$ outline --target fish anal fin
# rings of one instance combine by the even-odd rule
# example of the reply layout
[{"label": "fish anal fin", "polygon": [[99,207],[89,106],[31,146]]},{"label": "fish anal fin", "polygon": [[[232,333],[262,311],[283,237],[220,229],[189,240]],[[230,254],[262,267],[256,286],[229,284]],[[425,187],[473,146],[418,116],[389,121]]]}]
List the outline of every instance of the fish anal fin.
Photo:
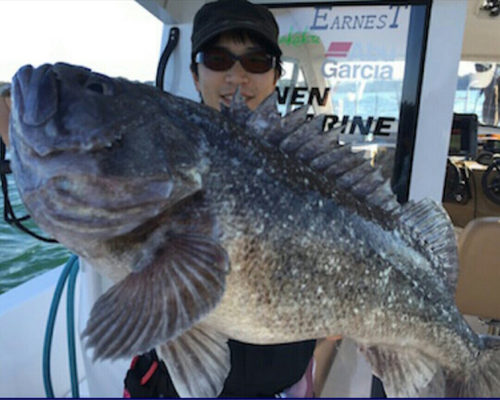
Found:
[{"label": "fish anal fin", "polygon": [[388,397],[404,397],[408,398],[417,397],[443,397],[445,389],[445,382],[443,372],[436,362],[417,350],[413,350],[405,347],[372,346],[360,348],[369,363],[372,367],[373,373],[381,379]]},{"label": "fish anal fin", "polygon": [[95,348],[94,359],[129,357],[142,353],[183,333],[200,320],[218,304],[225,290],[225,278],[229,270],[229,261],[227,253],[215,240],[210,237],[197,234],[185,233],[186,234],[165,235],[164,242],[157,243],[157,247],[140,261],[141,267],[113,286],[97,300],[93,308],[86,328],[83,334],[87,339],[86,346]]},{"label": "fish anal fin", "polygon": [[230,351],[227,342],[227,337],[207,327],[200,324],[173,340],[156,348],[158,355],[164,360],[173,383],[180,397],[192,397],[215,398],[220,394],[230,370]]}]

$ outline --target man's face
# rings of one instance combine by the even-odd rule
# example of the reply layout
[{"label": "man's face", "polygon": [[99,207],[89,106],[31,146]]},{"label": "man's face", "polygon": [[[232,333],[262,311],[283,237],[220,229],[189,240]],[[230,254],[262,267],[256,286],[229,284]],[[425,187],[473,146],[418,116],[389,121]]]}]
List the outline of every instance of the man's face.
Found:
[{"label": "man's face", "polygon": [[[274,91],[277,80],[276,75],[276,70],[273,68],[266,72],[262,73],[251,73],[246,71],[238,61],[228,71],[218,71],[210,70],[201,63],[198,63],[198,75],[192,73],[197,91],[201,94],[205,104],[220,111],[221,107],[221,102],[229,106],[233,96],[239,85],[240,91],[248,107],[253,110],[266,98]],[[236,42],[223,35],[216,44],[217,47],[222,47],[237,56],[262,48],[248,40],[242,43]]]}]

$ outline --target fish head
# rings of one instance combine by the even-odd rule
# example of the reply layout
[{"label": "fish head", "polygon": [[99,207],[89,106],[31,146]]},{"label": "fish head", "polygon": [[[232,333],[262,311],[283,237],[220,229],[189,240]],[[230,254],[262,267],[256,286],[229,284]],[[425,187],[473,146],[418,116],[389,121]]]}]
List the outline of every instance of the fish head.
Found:
[{"label": "fish head", "polygon": [[11,163],[17,186],[25,206],[40,227],[63,243],[77,242],[83,237],[91,237],[99,240],[112,238],[132,231],[163,212],[174,203],[200,188],[199,168],[203,160],[203,141],[175,116],[175,112],[168,109],[168,101],[158,101],[158,95],[168,96],[154,87],[96,73],[87,68],[59,63],[37,67],[24,66],[14,76],[12,84],[13,106],[10,125]]}]

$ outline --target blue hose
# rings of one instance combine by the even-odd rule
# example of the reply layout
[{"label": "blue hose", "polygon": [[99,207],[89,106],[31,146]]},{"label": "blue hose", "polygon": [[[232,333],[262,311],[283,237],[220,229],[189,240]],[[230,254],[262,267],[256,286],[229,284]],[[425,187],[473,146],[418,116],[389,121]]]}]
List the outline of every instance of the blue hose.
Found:
[{"label": "blue hose", "polygon": [[43,378],[46,397],[51,398],[55,398],[52,384],[50,366],[50,360],[52,340],[57,312],[64,286],[70,275],[70,280],[68,284],[68,302],[67,307],[68,317],[68,347],[70,368],[71,384],[73,397],[79,397],[78,392],[78,383],[76,365],[76,356],[74,336],[74,312],[73,308],[74,302],[74,292],[76,276],[78,272],[78,256],[72,255],[65,265],[57,283],[49,312],[45,335],[43,351]]},{"label": "blue hose", "polygon": [[76,280],[79,269],[79,265],[77,261],[73,261],[68,282],[67,291],[67,328],[68,342],[69,364],[71,384],[72,394],[73,398],[79,398],[79,388],[75,347],[75,333],[74,310],[74,303]]}]

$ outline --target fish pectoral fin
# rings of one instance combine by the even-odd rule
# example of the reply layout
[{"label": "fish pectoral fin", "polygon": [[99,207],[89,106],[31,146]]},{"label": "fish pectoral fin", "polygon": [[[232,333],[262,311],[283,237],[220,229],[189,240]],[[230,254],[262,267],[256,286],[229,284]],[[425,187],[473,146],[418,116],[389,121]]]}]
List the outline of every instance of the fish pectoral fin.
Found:
[{"label": "fish pectoral fin", "polygon": [[164,361],[176,390],[180,397],[190,397],[215,398],[220,394],[230,370],[230,351],[227,341],[227,337],[211,329],[200,324],[173,340],[156,348],[158,354]]},{"label": "fish pectoral fin", "polygon": [[445,381],[443,372],[440,366],[436,362],[420,352],[406,347],[381,346],[361,347],[361,351],[365,356],[372,368],[373,373],[381,379],[388,397],[444,397],[445,385]]},{"label": "fish pectoral fin", "polygon": [[113,286],[99,298],[93,307],[87,326],[83,334],[87,338],[86,346],[95,348],[94,359],[130,357],[147,351],[178,336],[190,328],[212,310],[222,298],[225,288],[225,278],[229,270],[229,259],[225,250],[211,237],[194,234],[178,234],[166,238],[147,259],[141,261],[143,265],[140,270],[131,273],[124,279]]}]

